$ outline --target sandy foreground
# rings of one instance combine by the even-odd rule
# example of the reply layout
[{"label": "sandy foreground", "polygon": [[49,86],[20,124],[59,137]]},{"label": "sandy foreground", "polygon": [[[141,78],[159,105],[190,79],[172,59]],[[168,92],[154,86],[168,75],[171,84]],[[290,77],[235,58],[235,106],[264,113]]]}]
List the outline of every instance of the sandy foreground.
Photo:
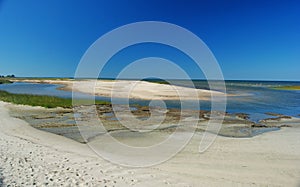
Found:
[{"label": "sandy foreground", "polygon": [[300,186],[300,125],[296,123],[295,127],[284,128],[278,131],[270,132],[251,138],[228,138],[218,136],[213,145],[203,154],[198,153],[198,148],[202,133],[196,133],[192,140],[185,149],[170,160],[162,164],[146,168],[130,168],[118,166],[104,160],[96,155],[86,144],[82,144],[60,136],[35,129],[22,120],[14,118],[9,115],[7,106],[12,104],[0,102],[0,178],[4,186],[42,186],[46,185],[53,186],[61,185],[66,186],[160,186]]},{"label": "sandy foreground", "polygon": [[60,89],[71,91],[73,90],[79,92],[100,96],[118,98],[127,98],[147,100],[193,100],[197,99],[202,100],[210,100],[212,95],[218,98],[218,96],[221,100],[224,93],[216,91],[200,89],[196,89],[178,86],[163,84],[153,83],[145,81],[121,80],[96,80],[98,81],[90,80],[75,81],[73,80],[31,80],[15,80],[13,81],[27,82],[38,83],[57,84],[61,84],[65,86]]},{"label": "sandy foreground", "polygon": [[170,176],[158,169],[146,168],[147,169],[126,168],[112,164],[100,158],[85,144],[81,144],[67,138],[60,136],[35,129],[22,120],[10,117],[4,102],[0,102],[0,168],[2,181],[5,186],[43,186],[45,185],[54,186],[128,186],[132,185],[145,186],[159,185],[184,186],[188,186],[188,184],[181,180],[179,176],[175,177]]}]

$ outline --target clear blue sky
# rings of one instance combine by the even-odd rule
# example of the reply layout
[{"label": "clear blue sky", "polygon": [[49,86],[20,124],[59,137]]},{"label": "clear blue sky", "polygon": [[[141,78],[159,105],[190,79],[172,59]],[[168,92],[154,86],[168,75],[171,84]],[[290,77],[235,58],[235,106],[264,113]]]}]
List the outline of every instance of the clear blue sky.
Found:
[{"label": "clear blue sky", "polygon": [[[113,29],[128,23],[151,20],[170,22],[186,28],[200,37],[212,51],[217,59],[223,71],[225,79],[288,80],[300,80],[300,1],[272,0],[268,1],[248,0],[184,0],[180,1],[172,0],[121,0],[117,1],[113,0],[86,1],[82,0],[0,0],[0,74],[14,74],[18,76],[47,76],[72,77],[83,54],[91,44],[103,34]],[[112,76],[123,66],[116,63],[106,70],[107,76]],[[191,72],[193,78],[204,78],[199,74]]]}]

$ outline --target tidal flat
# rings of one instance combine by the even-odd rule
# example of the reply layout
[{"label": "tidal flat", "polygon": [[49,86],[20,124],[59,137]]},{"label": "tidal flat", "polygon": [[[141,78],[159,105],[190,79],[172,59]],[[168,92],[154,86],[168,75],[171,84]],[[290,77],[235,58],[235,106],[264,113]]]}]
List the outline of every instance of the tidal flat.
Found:
[{"label": "tidal flat", "polygon": [[[135,137],[132,132],[146,137],[148,134],[157,132],[162,133],[172,133],[180,126],[185,125],[196,124],[196,126],[191,126],[191,131],[202,132],[206,131],[208,123],[212,115],[216,118],[225,116],[218,134],[220,136],[239,138],[247,138],[271,131],[278,130],[282,127],[290,127],[295,123],[299,123],[300,120],[297,118],[278,114],[273,116],[267,113],[272,118],[267,118],[256,122],[250,121],[247,114],[239,113],[227,113],[204,111],[169,109],[164,109],[155,107],[141,106],[136,105],[128,108],[124,105],[120,105],[113,107],[109,104],[102,105],[78,106],[73,109],[69,108],[56,108],[48,109],[41,107],[34,107],[19,105],[9,105],[10,113],[11,116],[24,120],[33,127],[41,130],[49,132],[69,138],[81,143],[86,143],[98,136],[108,133],[112,134],[116,137],[127,132],[129,136]],[[99,120],[100,120],[104,128],[99,128]],[[75,120],[74,115],[77,116]],[[140,131],[142,128],[143,132]],[[117,111],[122,111],[121,113]]]}]

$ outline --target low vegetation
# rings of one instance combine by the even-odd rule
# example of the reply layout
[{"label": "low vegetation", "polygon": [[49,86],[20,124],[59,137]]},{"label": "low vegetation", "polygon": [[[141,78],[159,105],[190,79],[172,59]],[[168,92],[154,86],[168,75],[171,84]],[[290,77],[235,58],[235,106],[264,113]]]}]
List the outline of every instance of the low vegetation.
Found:
[{"label": "low vegetation", "polygon": [[300,90],[300,85],[296,85],[294,86],[285,86],[275,87],[272,89],[285,90]]},{"label": "low vegetation", "polygon": [[[10,103],[26,105],[35,106],[41,106],[47,108],[57,108],[55,107],[71,108],[73,107],[72,100],[73,99],[67,98],[62,98],[51,96],[34,95],[26,94],[15,94],[4,91],[0,91],[0,100],[6,102],[10,102]],[[93,101],[87,100],[76,100],[76,105],[81,105],[94,104]],[[104,105],[110,104],[109,102],[103,101],[95,101],[95,104]]]},{"label": "low vegetation", "polygon": [[13,82],[11,81],[6,79],[0,78],[0,84],[8,84]]},{"label": "low vegetation", "polygon": [[14,83],[9,79],[14,78],[15,78],[15,75],[9,75],[3,76],[5,75],[0,75],[0,84],[5,84]]}]

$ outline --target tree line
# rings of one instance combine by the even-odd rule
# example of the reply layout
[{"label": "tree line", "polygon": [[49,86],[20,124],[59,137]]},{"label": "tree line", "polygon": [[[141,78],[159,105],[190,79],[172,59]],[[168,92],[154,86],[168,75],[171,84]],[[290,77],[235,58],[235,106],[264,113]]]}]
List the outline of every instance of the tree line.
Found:
[{"label": "tree line", "polygon": [[14,78],[16,76],[12,74],[13,75],[9,75],[3,76],[5,75],[0,75],[0,78]]}]

